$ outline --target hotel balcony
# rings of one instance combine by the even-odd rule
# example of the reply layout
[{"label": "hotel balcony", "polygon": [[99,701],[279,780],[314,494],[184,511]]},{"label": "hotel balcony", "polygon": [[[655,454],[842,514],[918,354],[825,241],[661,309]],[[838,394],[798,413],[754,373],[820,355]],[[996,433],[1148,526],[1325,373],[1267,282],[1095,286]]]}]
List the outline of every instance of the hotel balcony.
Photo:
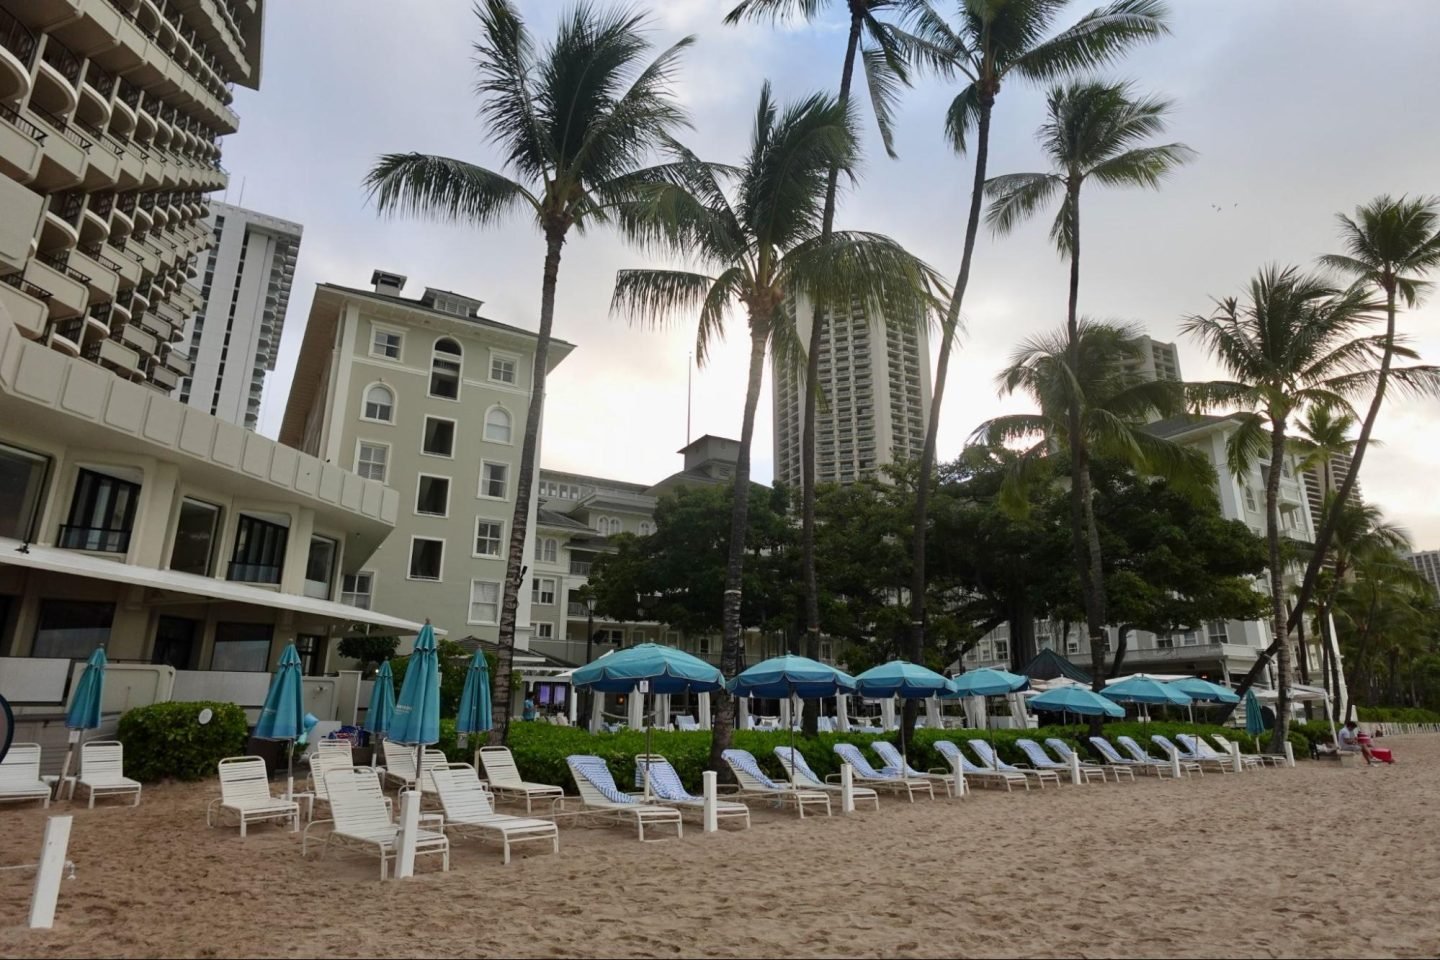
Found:
[{"label": "hotel balcony", "polygon": [[11,103],[20,102],[31,91],[31,69],[38,40],[34,33],[7,11],[0,9],[0,102]]},{"label": "hotel balcony", "polygon": [[43,338],[48,320],[48,306],[50,293],[26,281],[22,273],[16,272],[0,278],[0,301],[22,334],[29,339]]},{"label": "hotel balcony", "polygon": [[85,281],[72,276],[63,261],[47,257],[48,262],[37,258],[30,261],[24,272],[24,280],[50,293],[49,306],[49,316],[52,321],[82,316],[88,308],[89,292]]}]

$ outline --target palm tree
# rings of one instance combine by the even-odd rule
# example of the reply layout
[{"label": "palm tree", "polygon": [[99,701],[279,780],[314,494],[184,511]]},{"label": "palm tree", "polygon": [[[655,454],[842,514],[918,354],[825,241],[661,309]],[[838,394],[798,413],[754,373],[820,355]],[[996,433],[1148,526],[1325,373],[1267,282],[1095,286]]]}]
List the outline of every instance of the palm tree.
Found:
[{"label": "palm tree", "polygon": [[[1094,511],[1089,463],[1092,456],[1115,460],[1139,471],[1166,477],[1180,489],[1209,490],[1213,474],[1200,452],[1171,442],[1143,429],[1150,421],[1184,412],[1185,386],[1177,381],[1147,378],[1132,369],[1144,353],[1143,332],[1137,327],[1081,319],[1072,335],[1067,329],[1025,340],[998,377],[1001,396],[1023,391],[1039,408],[1037,413],[1001,416],[980,425],[970,440],[992,446],[1026,442],[1022,455],[1009,461],[1009,476],[1001,497],[1012,510],[1025,503],[1023,488],[1037,466],[1061,449],[1080,462],[1071,465],[1071,486],[1084,492],[1072,499],[1072,548],[1099,562],[1102,551]],[[1103,642],[1091,642],[1094,688],[1103,689],[1105,673]]]},{"label": "palm tree", "polygon": [[[406,214],[490,229],[517,212],[531,214],[545,241],[539,323],[515,499],[499,628],[502,676],[510,675],[519,591],[524,579],[524,552],[562,248],[571,230],[609,221],[615,207],[652,175],[643,167],[654,150],[688,121],[672,94],[672,84],[682,51],[694,41],[689,36],[650,59],[651,47],[644,37],[647,17],[624,9],[601,12],[582,2],[562,18],[554,40],[539,54],[525,24],[508,0],[483,0],[475,5],[482,37],[475,47],[481,118],[514,177],[470,162],[418,153],[385,154],[376,161],[365,183],[381,214]],[[497,737],[508,732],[509,684],[501,684],[495,700]]]},{"label": "palm tree", "polygon": [[[913,49],[943,71],[959,72],[968,82],[948,108],[944,132],[956,152],[963,156],[974,142],[975,164],[960,266],[941,326],[941,339],[914,507],[910,601],[910,659],[920,662],[925,642],[926,550],[929,503],[944,390],[971,270],[988,167],[988,152],[993,108],[1005,81],[1013,75],[1032,81],[1053,80],[1111,63],[1136,44],[1168,34],[1167,10],[1162,0],[1117,0],[1090,12],[1069,28],[1051,34],[1054,22],[1069,0],[959,0],[953,25],[926,3],[913,12],[912,29],[919,42]],[[904,715],[907,733],[913,723],[914,709],[908,704]]]},{"label": "palm tree", "polygon": [[[933,272],[889,238],[871,233],[841,231],[823,239],[821,229],[826,180],[832,166],[851,177],[859,160],[852,110],[834,98],[816,93],[781,110],[772,102],[768,83],[762,88],[748,155],[738,169],[705,163],[677,146],[669,178],[625,210],[630,227],[653,245],[686,257],[711,273],[672,269],[631,269],[618,272],[611,309],[635,322],[657,324],[676,314],[698,314],[697,357],[703,364],[710,345],[722,335],[727,309],[744,306],[750,339],[749,370],[736,468],[723,609],[722,672],[737,673],[742,656],[741,599],[745,537],[750,491],[750,450],[766,352],[773,349],[784,363],[799,348],[785,303],[801,295],[815,303],[860,302],[879,305],[891,317],[923,317],[933,307]],[[715,719],[711,765],[718,768],[721,751],[729,747],[734,704],[723,696]]]},{"label": "palm tree", "polygon": [[1353,453],[1356,442],[1349,437],[1358,420],[1350,412],[1333,410],[1323,406],[1315,406],[1308,409],[1297,425],[1298,435],[1291,440],[1291,448],[1300,458],[1297,469],[1303,472],[1313,471],[1319,476],[1322,498],[1338,491],[1334,473],[1334,462],[1337,457],[1350,457]]},{"label": "palm tree", "polygon": [[[1235,297],[1221,300],[1211,315],[1189,317],[1181,327],[1186,334],[1198,337],[1233,379],[1192,386],[1192,395],[1202,406],[1238,409],[1241,423],[1227,441],[1228,466],[1237,477],[1246,476],[1258,462],[1264,470],[1273,637],[1276,645],[1279,680],[1274,749],[1283,744],[1288,720],[1291,663],[1279,510],[1280,488],[1287,454],[1289,425],[1311,405],[1352,413],[1351,400],[1373,389],[1379,371],[1373,366],[1385,352],[1385,338],[1362,333],[1373,318],[1367,293],[1359,288],[1337,289],[1322,277],[1302,274],[1293,268],[1268,267],[1251,280],[1244,303]],[[1392,369],[1395,381],[1420,391],[1437,377],[1430,367]],[[1395,347],[1402,355],[1414,356],[1407,348]],[[1247,689],[1257,671],[1241,687]]]},{"label": "palm tree", "polygon": [[[1081,368],[1078,308],[1080,265],[1080,198],[1083,185],[1091,180],[1106,186],[1139,186],[1157,189],[1165,177],[1194,154],[1184,144],[1142,145],[1147,139],[1163,131],[1170,103],[1153,97],[1134,97],[1129,84],[1084,80],[1052,88],[1047,97],[1048,119],[1038,131],[1042,147],[1056,168],[1054,172],[1008,174],[988,180],[985,191],[994,198],[986,217],[997,234],[1005,234],[1060,193],[1060,209],[1049,235],[1070,262],[1067,328],[1070,370]],[[1098,543],[1086,544],[1086,518],[1091,496],[1085,465],[1088,459],[1079,405],[1070,404],[1066,434],[1070,447],[1073,544],[1092,650],[1104,648],[1105,602]],[[1104,685],[1101,671],[1095,673],[1097,689]]]}]

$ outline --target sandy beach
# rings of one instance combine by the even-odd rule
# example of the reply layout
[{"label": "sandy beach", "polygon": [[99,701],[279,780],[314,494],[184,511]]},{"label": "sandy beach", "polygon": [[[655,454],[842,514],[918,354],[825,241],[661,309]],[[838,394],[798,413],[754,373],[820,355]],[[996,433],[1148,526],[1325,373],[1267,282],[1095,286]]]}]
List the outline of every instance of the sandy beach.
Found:
[{"label": "sandy beach", "polygon": [[[302,860],[299,835],[262,824],[243,842],[235,829],[206,829],[203,810],[215,783],[147,787],[141,807],[76,808],[70,853],[78,875],[63,885],[55,929],[34,933],[23,928],[31,873],[0,873],[0,955],[45,957],[766,956],[1436,956],[1439,952],[1440,830],[1435,830],[1433,800],[1440,785],[1440,737],[1390,739],[1401,763],[1385,770],[1302,763],[1298,768],[1189,780],[1069,787],[1012,795],[981,790],[965,801],[883,801],[880,811],[827,819],[757,810],[751,831],[703,835],[696,825],[678,842],[639,844],[632,829],[563,828],[560,855],[523,854],[505,868],[495,847],[456,840],[448,875],[424,862],[416,880],[380,884],[375,861],[351,854]],[[11,807],[0,813],[7,837],[5,863],[35,859],[46,812]]]}]

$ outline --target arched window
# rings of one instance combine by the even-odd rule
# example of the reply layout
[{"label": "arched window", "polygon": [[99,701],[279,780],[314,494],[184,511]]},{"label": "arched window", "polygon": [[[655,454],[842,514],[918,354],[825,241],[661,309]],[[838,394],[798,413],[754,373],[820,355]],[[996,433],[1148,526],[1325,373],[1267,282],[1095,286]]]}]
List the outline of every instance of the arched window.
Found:
[{"label": "arched window", "polygon": [[491,408],[486,414],[484,426],[484,439],[487,441],[506,444],[511,443],[512,433],[512,422],[510,414],[501,407],[497,406]]},{"label": "arched window", "polygon": [[650,521],[646,520],[639,523],[639,536],[646,536],[651,535],[654,531],[654,524]]},{"label": "arched window", "polygon": [[365,419],[388,423],[392,423],[394,419],[394,394],[388,387],[382,384],[375,384],[367,388],[364,397],[363,415]]},{"label": "arched window", "polygon": [[607,534],[612,535],[619,534],[622,530],[622,523],[620,519],[611,517],[613,518],[609,518]]},{"label": "arched window", "polygon": [[542,542],[542,561],[552,563],[557,561],[558,551],[558,541],[554,538],[545,538]]},{"label": "arched window", "polygon": [[448,399],[458,399],[460,385],[462,350],[457,342],[448,338],[441,338],[435,342],[432,354],[432,365],[429,390],[430,396]]}]

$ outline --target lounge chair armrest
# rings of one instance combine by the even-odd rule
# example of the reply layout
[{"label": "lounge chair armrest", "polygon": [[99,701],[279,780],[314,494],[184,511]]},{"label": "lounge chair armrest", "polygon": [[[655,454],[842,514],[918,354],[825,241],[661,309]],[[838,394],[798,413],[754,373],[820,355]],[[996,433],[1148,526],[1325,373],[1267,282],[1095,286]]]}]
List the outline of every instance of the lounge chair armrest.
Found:
[{"label": "lounge chair armrest", "polygon": [[828,784],[838,784],[842,782],[842,776],[839,774],[827,774],[824,781]]},{"label": "lounge chair armrest", "polygon": [[440,813],[421,813],[419,817],[419,823],[423,825],[428,823],[434,824],[437,829],[443,830],[444,822],[444,816]]}]

